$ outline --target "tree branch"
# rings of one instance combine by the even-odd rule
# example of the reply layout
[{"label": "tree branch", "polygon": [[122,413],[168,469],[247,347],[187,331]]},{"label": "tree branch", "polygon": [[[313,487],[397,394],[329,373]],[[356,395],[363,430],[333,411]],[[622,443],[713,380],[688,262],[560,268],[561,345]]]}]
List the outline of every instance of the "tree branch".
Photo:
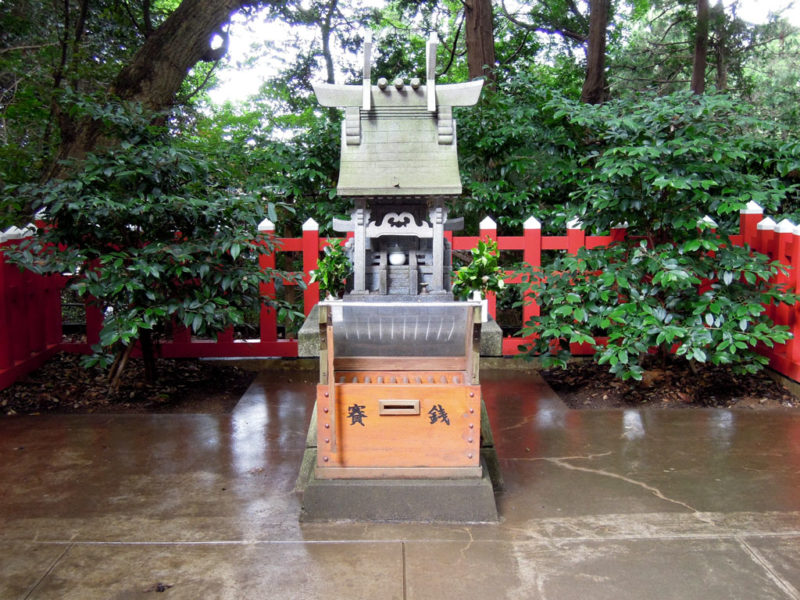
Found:
[{"label": "tree branch", "polygon": [[0,48],[0,55],[8,52],[30,50],[43,48],[58,45],[59,42],[50,42],[52,43],[47,43],[31,45],[16,46],[12,47]]},{"label": "tree branch", "polygon": [[127,1],[126,0],[122,0],[121,3],[131,22],[136,29],[139,33],[145,36],[147,35],[133,13]]},{"label": "tree branch", "polygon": [[588,40],[588,35],[581,34],[567,29],[549,29],[545,27],[539,26],[524,22],[511,15],[505,4],[505,0],[501,0],[501,7],[507,19],[516,25],[528,31],[540,32],[550,35],[560,35],[564,37],[583,44]]},{"label": "tree branch", "polygon": [[524,47],[527,43],[530,33],[529,31],[525,31],[522,42],[518,46],[516,50],[509,56],[505,60],[499,61],[498,65],[501,67],[511,62],[520,54]]},{"label": "tree branch", "polygon": [[144,0],[143,5],[143,19],[144,33],[145,37],[149,37],[152,33],[153,29],[151,13],[151,0]]},{"label": "tree branch", "polygon": [[217,68],[222,57],[219,57],[214,63],[211,67],[201,83],[193,90],[188,94],[179,99],[181,103],[185,103],[192,98],[202,90],[206,85]]},{"label": "tree branch", "polygon": [[[454,61],[456,55],[457,45],[463,26],[466,12],[464,10],[461,14],[461,18],[455,34],[454,40],[451,48],[447,48],[450,50],[450,57],[447,64],[441,73],[437,74],[437,77],[444,76],[450,69]],[[443,46],[447,47],[443,40],[440,38]]]},{"label": "tree branch", "polygon": [[576,18],[579,22],[585,29],[589,29],[589,24],[585,16],[579,10],[577,6],[573,0],[566,0],[568,7],[570,11]]}]

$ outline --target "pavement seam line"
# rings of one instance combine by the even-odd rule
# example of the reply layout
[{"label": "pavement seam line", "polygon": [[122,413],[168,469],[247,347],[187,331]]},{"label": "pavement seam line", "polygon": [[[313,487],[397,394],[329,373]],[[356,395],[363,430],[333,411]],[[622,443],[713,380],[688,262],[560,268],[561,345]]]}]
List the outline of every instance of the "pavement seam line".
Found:
[{"label": "pavement seam line", "polygon": [[54,570],[64,557],[74,545],[73,543],[69,543],[63,551],[52,563],[46,571],[35,583],[25,595],[24,600],[27,600],[32,597],[36,590],[42,583]]},{"label": "pavement seam line", "polygon": [[800,600],[800,592],[789,582],[780,576],[769,561],[755,548],[749,544],[740,536],[735,536],[735,539],[756,564],[758,564],[765,572],[770,580],[774,583],[793,600]]},{"label": "pavement seam line", "polygon": [[[567,469],[605,476],[620,480],[642,488],[648,491],[658,498],[662,500],[682,506],[695,513],[701,512],[693,507],[681,501],[665,496],[659,489],[637,480],[615,473],[599,469],[594,469],[572,465],[566,462],[561,458],[542,458],[530,460],[543,460]],[[582,457],[569,457],[569,459],[584,458]]]},{"label": "pavement seam line", "polygon": [[402,596],[403,600],[407,600],[407,574],[406,551],[406,545],[405,541],[401,542],[402,566]]}]

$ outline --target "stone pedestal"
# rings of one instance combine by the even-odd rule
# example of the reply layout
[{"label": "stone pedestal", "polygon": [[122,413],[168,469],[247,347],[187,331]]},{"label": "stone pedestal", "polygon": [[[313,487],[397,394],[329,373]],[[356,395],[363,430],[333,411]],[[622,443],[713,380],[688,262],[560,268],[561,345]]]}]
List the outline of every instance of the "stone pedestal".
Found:
[{"label": "stone pedestal", "polygon": [[[329,521],[418,522],[488,523],[498,521],[492,483],[485,467],[483,478],[459,479],[330,480],[315,479],[312,473],[304,489],[300,522]],[[316,460],[316,450],[312,459]]]}]

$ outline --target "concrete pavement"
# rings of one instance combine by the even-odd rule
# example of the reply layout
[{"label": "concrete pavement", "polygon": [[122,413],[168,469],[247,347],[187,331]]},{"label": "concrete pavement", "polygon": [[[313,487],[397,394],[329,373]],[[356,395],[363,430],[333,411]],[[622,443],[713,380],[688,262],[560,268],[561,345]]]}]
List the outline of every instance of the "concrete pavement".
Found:
[{"label": "concrete pavement", "polygon": [[569,411],[536,374],[522,371],[483,371],[483,388],[506,488],[497,496],[500,524],[298,524],[299,500],[293,492],[313,400],[314,371],[264,371],[230,415],[43,416],[0,418],[0,599],[86,599],[159,598],[491,599],[800,599],[800,414],[791,411],[679,410]]}]

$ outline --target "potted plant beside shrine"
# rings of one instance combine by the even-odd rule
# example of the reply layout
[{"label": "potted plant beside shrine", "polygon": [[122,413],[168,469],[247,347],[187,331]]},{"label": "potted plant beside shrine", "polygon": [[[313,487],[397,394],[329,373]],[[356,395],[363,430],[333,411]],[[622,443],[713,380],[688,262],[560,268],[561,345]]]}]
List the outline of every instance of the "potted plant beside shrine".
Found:
[{"label": "potted plant beside shrine", "polygon": [[472,259],[470,263],[458,269],[455,274],[453,288],[454,295],[465,300],[471,295],[474,300],[480,300],[482,304],[482,322],[488,321],[488,302],[486,298],[487,291],[498,292],[504,289],[505,285],[504,279],[505,274],[499,263],[497,242],[489,238],[479,240],[477,246],[471,250]]},{"label": "potted plant beside shrine", "polygon": [[351,264],[343,248],[337,241],[324,248],[324,254],[318,261],[317,268],[311,272],[309,283],[319,283],[320,289],[325,295],[326,300],[337,299],[341,298],[345,289],[347,276],[351,273]]}]

